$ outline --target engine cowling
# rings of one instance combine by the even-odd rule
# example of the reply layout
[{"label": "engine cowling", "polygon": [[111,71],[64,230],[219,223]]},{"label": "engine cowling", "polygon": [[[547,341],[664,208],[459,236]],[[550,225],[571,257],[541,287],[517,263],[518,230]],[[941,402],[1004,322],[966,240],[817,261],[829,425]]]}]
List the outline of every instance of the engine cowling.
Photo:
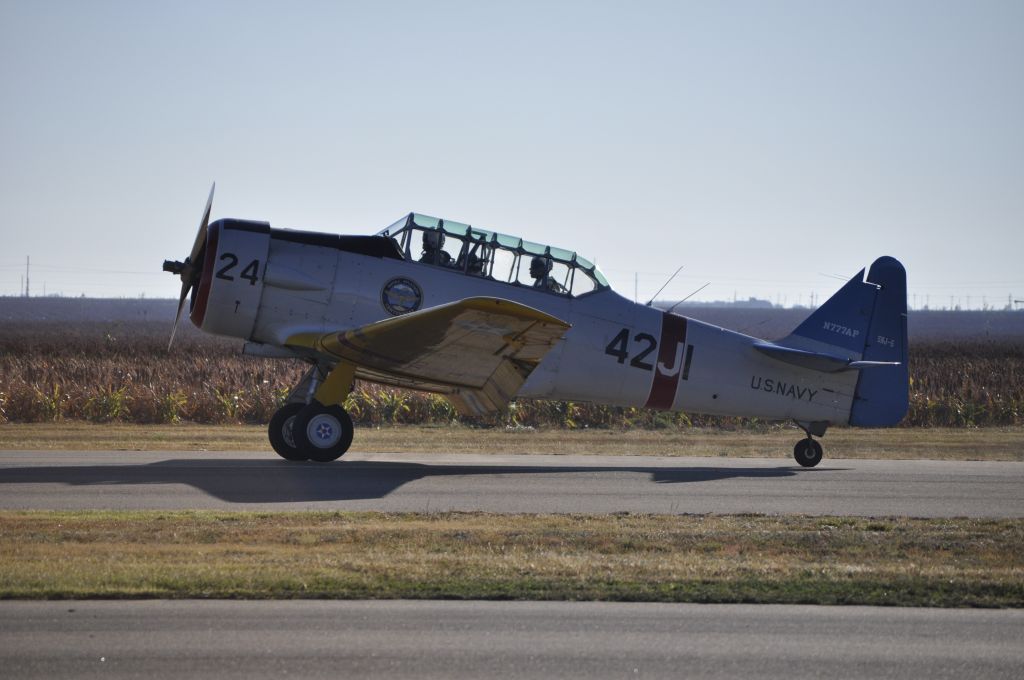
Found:
[{"label": "engine cowling", "polygon": [[198,328],[211,333],[247,339],[251,337],[258,313],[262,296],[270,241],[270,223],[231,219],[221,219],[209,225],[206,241],[201,278],[191,299],[190,319]]}]

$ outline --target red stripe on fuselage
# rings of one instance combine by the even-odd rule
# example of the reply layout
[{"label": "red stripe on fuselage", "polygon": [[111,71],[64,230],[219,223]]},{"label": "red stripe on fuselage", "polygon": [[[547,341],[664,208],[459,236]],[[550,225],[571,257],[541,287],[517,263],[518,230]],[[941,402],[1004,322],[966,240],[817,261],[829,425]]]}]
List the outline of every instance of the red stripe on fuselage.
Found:
[{"label": "red stripe on fuselage", "polygon": [[667,313],[663,314],[663,322],[657,362],[654,369],[654,377],[645,407],[666,410],[671,409],[673,403],[683,367],[687,322],[684,317]]}]

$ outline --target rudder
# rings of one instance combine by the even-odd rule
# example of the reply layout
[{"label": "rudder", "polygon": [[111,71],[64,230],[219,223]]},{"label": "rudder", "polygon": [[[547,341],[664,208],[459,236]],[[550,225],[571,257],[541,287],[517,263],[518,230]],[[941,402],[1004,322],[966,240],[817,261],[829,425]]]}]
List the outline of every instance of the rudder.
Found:
[{"label": "rudder", "polygon": [[909,388],[906,272],[901,263],[892,257],[881,257],[872,264],[866,280],[877,287],[862,358],[866,361],[899,362],[896,366],[882,366],[860,371],[849,422],[852,426],[883,427],[897,424],[907,413],[909,406]]}]

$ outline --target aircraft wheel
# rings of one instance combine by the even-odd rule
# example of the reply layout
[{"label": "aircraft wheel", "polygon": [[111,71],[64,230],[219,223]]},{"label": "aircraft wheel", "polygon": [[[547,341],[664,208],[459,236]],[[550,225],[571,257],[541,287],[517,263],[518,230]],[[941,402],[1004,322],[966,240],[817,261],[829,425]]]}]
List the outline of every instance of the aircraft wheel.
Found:
[{"label": "aircraft wheel", "polygon": [[310,460],[321,462],[329,462],[337,459],[347,451],[353,439],[354,429],[350,415],[341,407],[336,405],[325,406],[315,401],[302,409],[296,417],[293,427],[293,434],[297,448],[305,453]]},{"label": "aircraft wheel", "polygon": [[301,403],[290,403],[283,406],[275,412],[268,426],[268,438],[275,452],[283,458],[290,461],[305,461],[310,457],[298,449],[294,438],[293,427],[297,415],[306,405]]},{"label": "aircraft wheel", "polygon": [[809,437],[799,441],[794,448],[794,458],[801,466],[808,467],[814,467],[821,461],[823,454],[823,450],[819,442]]}]

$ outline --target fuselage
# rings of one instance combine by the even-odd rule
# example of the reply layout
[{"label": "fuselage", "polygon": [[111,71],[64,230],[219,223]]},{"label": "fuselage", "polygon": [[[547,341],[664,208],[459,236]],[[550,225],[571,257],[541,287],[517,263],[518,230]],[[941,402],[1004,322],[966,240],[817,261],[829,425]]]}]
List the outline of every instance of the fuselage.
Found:
[{"label": "fuselage", "polygon": [[306,332],[334,333],[357,328],[403,313],[478,296],[508,299],[543,311],[570,324],[571,328],[531,373],[517,395],[521,397],[581,401],[637,407],[811,422],[846,423],[849,417],[857,380],[856,371],[827,373],[785,363],[755,350],[756,338],[633,302],[605,286],[574,296],[493,278],[486,275],[419,262],[386,243],[386,237],[346,237],[271,229],[268,224],[223,219],[210,225],[202,278],[193,299],[191,320],[205,331],[241,338],[268,347],[283,347],[289,337]]}]

